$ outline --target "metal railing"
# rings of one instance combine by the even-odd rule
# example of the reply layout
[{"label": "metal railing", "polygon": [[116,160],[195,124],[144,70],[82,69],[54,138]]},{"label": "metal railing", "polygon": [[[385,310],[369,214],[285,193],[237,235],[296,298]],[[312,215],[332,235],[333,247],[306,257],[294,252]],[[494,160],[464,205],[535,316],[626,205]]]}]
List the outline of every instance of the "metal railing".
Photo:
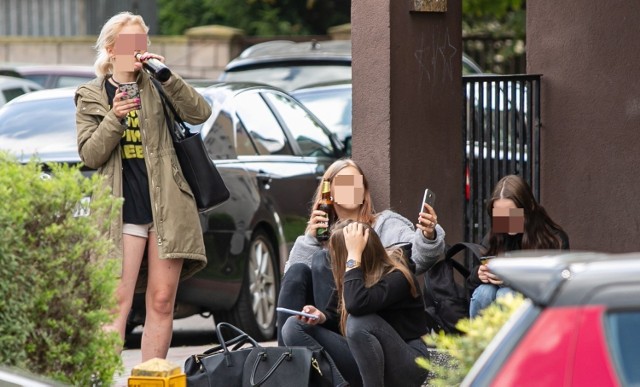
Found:
[{"label": "metal railing", "polygon": [[465,241],[480,243],[489,229],[490,219],[486,206],[495,185],[504,175],[517,174],[524,178],[530,185],[537,200],[539,200],[540,182],[540,83],[541,75],[475,75],[463,77],[463,150],[465,157],[464,169],[465,205]]}]

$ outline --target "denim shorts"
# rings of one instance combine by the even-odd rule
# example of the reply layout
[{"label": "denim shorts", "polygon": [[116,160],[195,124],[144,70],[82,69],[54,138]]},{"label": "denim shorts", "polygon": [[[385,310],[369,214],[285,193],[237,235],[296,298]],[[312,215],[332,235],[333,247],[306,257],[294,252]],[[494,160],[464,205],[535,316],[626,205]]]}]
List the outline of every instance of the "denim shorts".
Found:
[{"label": "denim shorts", "polygon": [[155,229],[153,223],[143,224],[145,225],[140,225],[128,223],[124,223],[123,228],[123,234],[135,236],[143,238],[148,238],[148,234],[151,232],[155,232]]}]

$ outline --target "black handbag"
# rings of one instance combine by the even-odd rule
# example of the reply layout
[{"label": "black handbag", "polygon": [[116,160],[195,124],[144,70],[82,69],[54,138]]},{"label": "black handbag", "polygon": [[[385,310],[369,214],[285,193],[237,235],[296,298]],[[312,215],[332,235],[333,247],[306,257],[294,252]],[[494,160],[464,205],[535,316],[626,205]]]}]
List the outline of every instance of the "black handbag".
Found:
[{"label": "black handbag", "polygon": [[[241,387],[243,379],[243,372],[246,359],[254,348],[260,347],[256,341],[243,331],[230,324],[222,322],[217,324],[216,332],[220,345],[210,349],[201,354],[192,355],[185,361],[184,370],[187,377],[187,385],[190,387]],[[222,331],[226,328],[238,335],[233,338],[225,341]]]},{"label": "black handbag", "polygon": [[302,386],[319,387],[345,387],[349,385],[342,376],[327,352],[323,348],[297,347],[257,347],[252,349],[245,362],[243,377],[243,387],[298,387]]},{"label": "black handbag", "polygon": [[[192,133],[178,114],[171,102],[164,92],[160,83],[154,79],[151,79],[159,93],[163,102],[163,110],[179,163],[186,181],[190,187],[200,212],[206,211],[226,201],[231,196],[218,170],[206,151],[200,132]],[[172,112],[174,119],[170,118],[167,108]]]}]

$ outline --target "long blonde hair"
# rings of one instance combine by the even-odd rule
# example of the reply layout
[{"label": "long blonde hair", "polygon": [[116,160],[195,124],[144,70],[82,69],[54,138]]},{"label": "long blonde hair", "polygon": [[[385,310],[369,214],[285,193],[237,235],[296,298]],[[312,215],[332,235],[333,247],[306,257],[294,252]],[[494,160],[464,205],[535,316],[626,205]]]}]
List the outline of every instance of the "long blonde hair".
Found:
[{"label": "long blonde hair", "polygon": [[103,26],[94,48],[98,51],[94,65],[95,72],[98,77],[113,73],[113,65],[109,57],[107,49],[113,47],[119,33],[124,26],[135,24],[140,25],[147,34],[149,29],[140,15],[135,15],[130,12],[121,12],[111,17]]},{"label": "long blonde hair", "polygon": [[363,202],[360,206],[357,220],[372,225],[375,220],[375,211],[370,194],[368,182],[362,170],[353,160],[346,158],[337,160],[329,166],[323,175],[321,182],[317,189],[313,199],[313,204],[311,209],[311,213],[317,208],[322,194],[322,181],[327,180],[333,184],[334,177],[344,168],[351,167],[355,168],[363,177],[364,195]]},{"label": "long blonde hair", "polygon": [[[393,271],[400,271],[405,277],[409,283],[412,296],[418,298],[418,290],[414,281],[414,277],[400,248],[386,250],[377,234],[369,224],[362,222],[357,222],[364,225],[365,229],[369,229],[369,236],[361,257],[360,267],[364,273],[365,287],[370,287],[378,283],[382,277]],[[348,253],[346,247],[343,231],[346,226],[355,222],[351,220],[338,222],[334,227],[329,242],[329,251],[332,262],[332,271],[339,299],[340,325],[341,331],[345,336],[346,330],[347,311],[345,307],[343,293],[343,284]]]}]

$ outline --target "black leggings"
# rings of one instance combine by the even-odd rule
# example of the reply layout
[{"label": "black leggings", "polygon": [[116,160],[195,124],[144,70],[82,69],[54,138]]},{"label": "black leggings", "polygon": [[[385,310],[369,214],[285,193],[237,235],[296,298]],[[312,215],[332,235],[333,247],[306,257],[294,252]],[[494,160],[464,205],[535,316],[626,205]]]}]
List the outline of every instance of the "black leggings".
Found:
[{"label": "black leggings", "polygon": [[[282,280],[278,302],[278,306],[300,311],[306,305],[313,305],[321,310],[325,310],[335,296],[335,284],[332,273],[328,253],[326,250],[320,250],[312,255],[312,264],[311,268],[307,265],[303,263],[298,263],[291,265],[285,274]],[[278,345],[284,345],[282,339],[282,328],[290,315],[285,313],[278,312],[277,319],[277,333]],[[337,322],[333,322],[336,328]]]}]

